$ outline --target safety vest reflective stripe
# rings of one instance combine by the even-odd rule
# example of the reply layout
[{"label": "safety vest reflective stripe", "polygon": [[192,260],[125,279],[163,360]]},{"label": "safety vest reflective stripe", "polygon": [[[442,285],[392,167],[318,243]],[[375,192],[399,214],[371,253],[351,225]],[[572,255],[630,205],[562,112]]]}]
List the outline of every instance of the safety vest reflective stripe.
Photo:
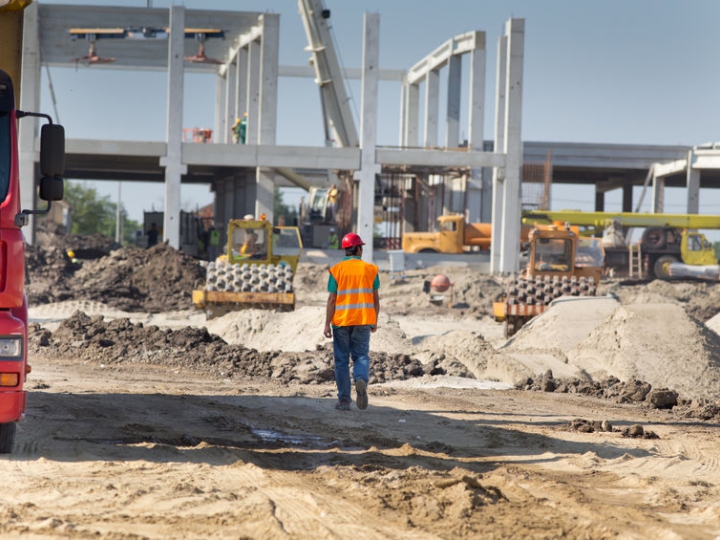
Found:
[{"label": "safety vest reflective stripe", "polygon": [[372,294],[373,291],[372,288],[361,288],[359,289],[353,289],[344,291],[340,291],[340,289],[337,293],[338,295],[355,294]]},{"label": "safety vest reflective stripe", "polygon": [[358,304],[342,305],[336,306],[336,310],[340,310],[359,309],[363,308],[374,309],[374,303],[360,303],[362,304]]}]

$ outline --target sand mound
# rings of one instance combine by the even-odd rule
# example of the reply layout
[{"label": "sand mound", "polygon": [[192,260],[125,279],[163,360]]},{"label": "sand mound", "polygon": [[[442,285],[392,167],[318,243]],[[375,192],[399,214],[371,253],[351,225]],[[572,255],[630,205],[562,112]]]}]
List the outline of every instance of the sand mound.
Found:
[{"label": "sand mound", "polygon": [[665,303],[661,304],[633,304],[620,307],[606,322],[599,326],[585,339],[567,352],[568,361],[586,371],[595,379],[611,375],[623,380],[637,379],[647,381],[655,387],[666,387],[678,391],[685,398],[717,398],[720,381],[720,336],[686,314],[680,306]]}]

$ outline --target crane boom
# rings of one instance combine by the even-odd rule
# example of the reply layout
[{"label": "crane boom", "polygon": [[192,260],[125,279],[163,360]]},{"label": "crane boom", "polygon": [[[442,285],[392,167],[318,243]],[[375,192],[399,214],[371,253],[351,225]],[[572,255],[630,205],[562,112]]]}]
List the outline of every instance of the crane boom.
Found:
[{"label": "crane boom", "polygon": [[682,214],[643,213],[625,212],[590,212],[565,210],[559,211],[524,211],[522,215],[522,223],[531,225],[535,223],[548,224],[559,222],[567,223],[578,226],[590,226],[602,229],[614,221],[625,227],[642,227],[665,226],[681,229],[720,229],[720,215]]},{"label": "crane boom", "polygon": [[316,81],[320,87],[321,97],[324,108],[324,122],[331,125],[335,134],[335,140],[339,147],[359,147],[359,140],[342,74],[328,25],[329,11],[325,9],[322,0],[298,0],[299,8],[305,28],[316,74]]}]

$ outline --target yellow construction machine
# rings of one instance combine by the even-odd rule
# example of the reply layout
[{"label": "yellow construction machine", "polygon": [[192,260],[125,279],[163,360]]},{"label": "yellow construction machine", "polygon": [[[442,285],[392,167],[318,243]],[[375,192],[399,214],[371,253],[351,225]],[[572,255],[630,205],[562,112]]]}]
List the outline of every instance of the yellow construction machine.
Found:
[{"label": "yellow construction machine", "polygon": [[[634,273],[633,266],[639,274],[660,279],[689,278],[716,280],[720,279],[720,269],[711,242],[697,229],[720,229],[720,216],[714,215],[613,212],[555,211],[523,211],[523,223],[569,223],[575,226],[588,227],[603,235],[603,247],[606,272],[617,276]],[[626,241],[626,233],[629,228],[645,228],[640,240],[634,247]]]},{"label": "yellow construction machine", "polygon": [[205,284],[192,292],[193,303],[197,308],[205,311],[208,319],[220,316],[232,311],[250,308],[292,311],[295,306],[294,278],[302,250],[302,243],[298,227],[276,227],[264,219],[230,220],[228,225],[226,252],[216,260],[208,263]]},{"label": "yellow construction machine", "polygon": [[569,227],[544,226],[534,228],[529,234],[529,255],[526,269],[517,275],[510,277],[506,291],[497,297],[493,305],[493,311],[496,322],[505,322],[505,338],[511,337],[529,320],[545,311],[553,300],[562,296],[595,296],[596,288],[602,274],[602,252],[598,246],[591,242],[582,242],[578,234]]},{"label": "yellow construction machine", "polygon": [[[437,219],[437,230],[433,232],[410,232],[402,234],[402,249],[407,253],[433,253],[460,254],[467,250],[475,249],[488,251],[491,246],[491,235],[492,225],[488,223],[466,223],[463,215],[459,214],[440,215]],[[532,227],[524,225],[521,228],[521,245],[525,245],[530,231]]]}]

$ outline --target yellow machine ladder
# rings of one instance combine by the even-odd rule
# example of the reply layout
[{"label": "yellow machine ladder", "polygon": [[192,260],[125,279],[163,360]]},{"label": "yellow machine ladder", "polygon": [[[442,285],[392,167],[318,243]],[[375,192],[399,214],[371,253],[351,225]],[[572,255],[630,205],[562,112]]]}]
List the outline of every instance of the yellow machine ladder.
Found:
[{"label": "yellow machine ladder", "polygon": [[629,277],[633,277],[637,276],[638,280],[643,278],[642,258],[641,242],[637,242],[628,246],[629,252]]}]

